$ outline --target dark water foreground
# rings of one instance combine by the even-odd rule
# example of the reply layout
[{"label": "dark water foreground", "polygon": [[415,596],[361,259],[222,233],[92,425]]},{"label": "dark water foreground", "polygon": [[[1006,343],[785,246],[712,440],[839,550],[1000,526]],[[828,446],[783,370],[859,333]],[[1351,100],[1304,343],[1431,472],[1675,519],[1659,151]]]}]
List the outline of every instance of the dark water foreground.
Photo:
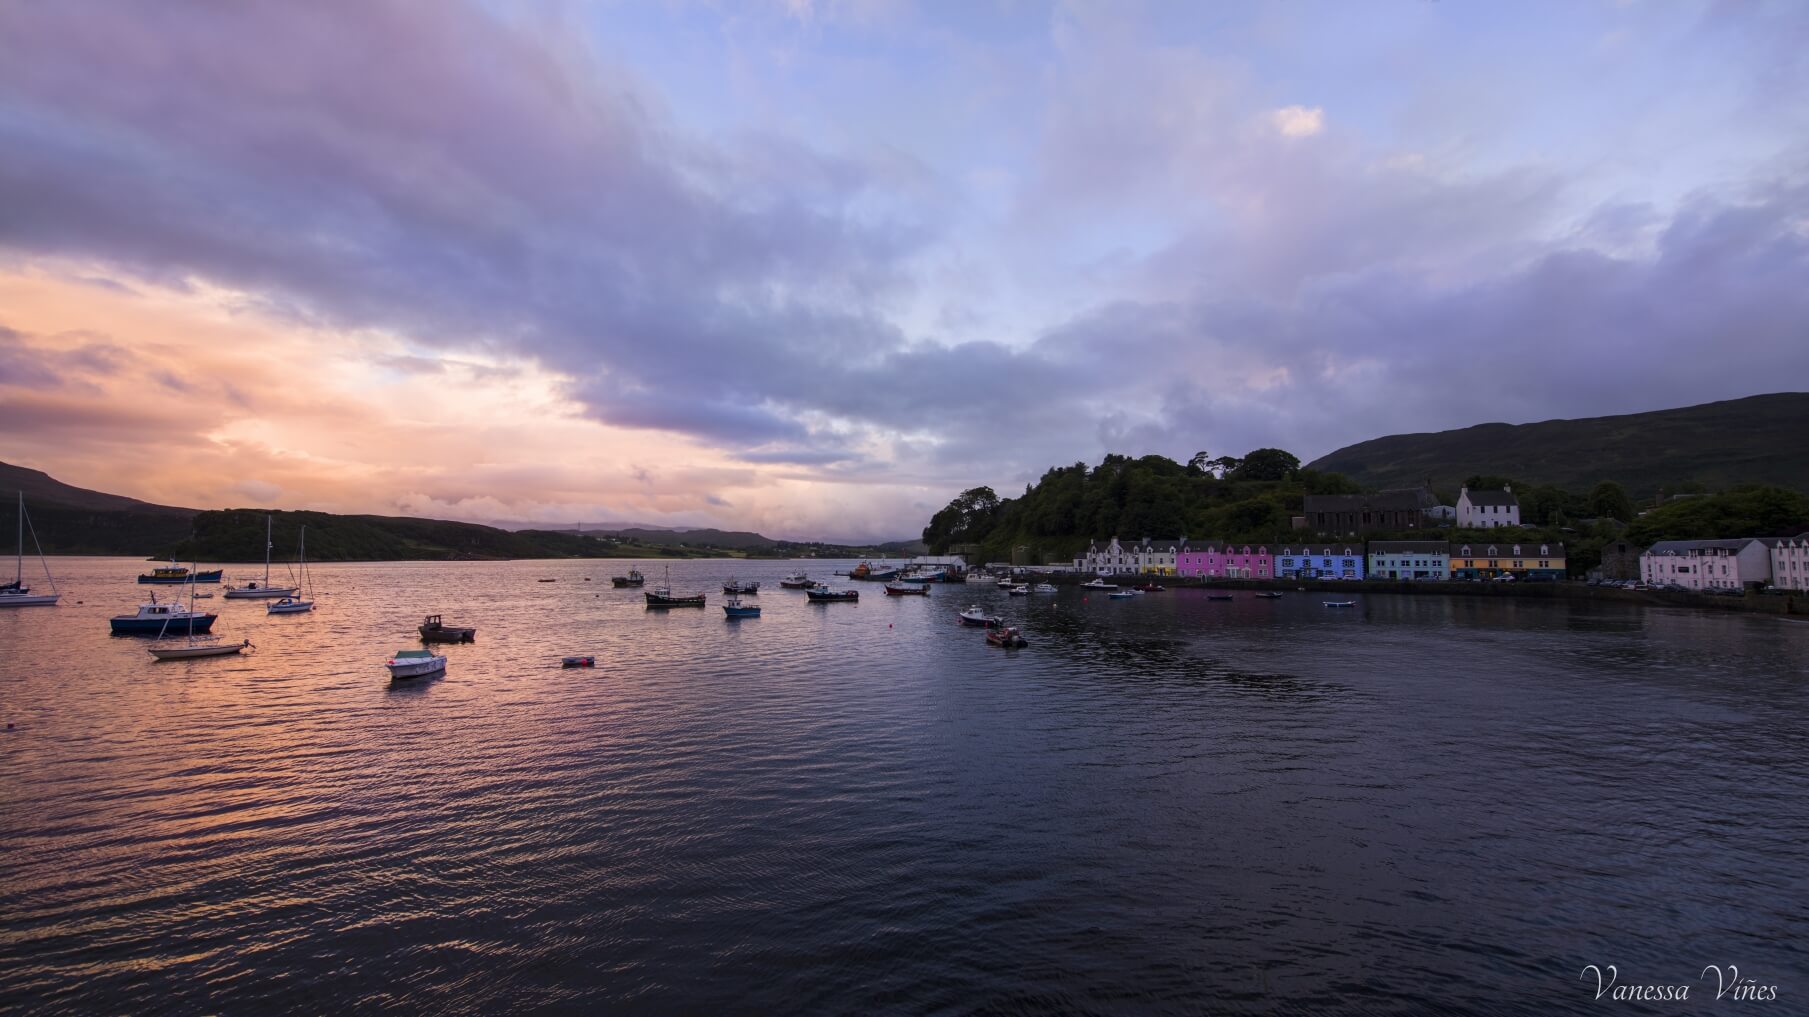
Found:
[{"label": "dark water foreground", "polygon": [[[1320,594],[1215,602],[1189,590],[1118,602],[1072,590],[1026,601],[986,587],[938,588],[931,597],[815,606],[775,587],[785,563],[676,562],[675,586],[710,589],[709,609],[649,614],[635,592],[609,589],[607,561],[319,566],[319,612],[266,619],[259,604],[212,600],[222,636],[258,644],[247,658],[153,665],[141,640],[108,637],[104,619],[137,601],[137,561],[58,562],[66,606],[0,613],[0,805],[0,1009],[40,1012],[828,1013],[1740,1013],[1761,1005],[1714,999],[1713,963],[1776,988],[1775,1014],[1809,1009],[1809,624],[1609,605],[1360,594],[1357,609],[1326,610]],[[392,688],[380,664],[429,610],[480,629],[440,681]],[[1616,965],[1621,983],[1691,985],[1687,1004],[1598,1001],[1588,965]],[[1030,648],[1001,652],[952,619],[974,599],[1023,621]],[[727,574],[766,581],[759,621],[725,623],[714,586]],[[596,653],[596,671],[557,669],[570,653]]]}]

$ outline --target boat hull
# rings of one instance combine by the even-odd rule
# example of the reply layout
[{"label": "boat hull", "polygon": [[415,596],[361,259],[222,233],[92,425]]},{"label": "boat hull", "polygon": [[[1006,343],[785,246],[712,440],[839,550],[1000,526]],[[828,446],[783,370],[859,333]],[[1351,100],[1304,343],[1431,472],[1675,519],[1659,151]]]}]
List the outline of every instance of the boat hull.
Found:
[{"label": "boat hull", "polygon": [[387,664],[392,680],[405,680],[444,672],[448,660],[444,657],[434,657],[426,660]]},{"label": "boat hull", "polygon": [[309,612],[314,609],[314,601],[293,601],[288,603],[278,602],[267,605],[267,614],[292,614]]},{"label": "boat hull", "polygon": [[475,641],[475,629],[442,627],[430,629],[423,626],[420,630],[420,635],[423,642],[436,643],[469,643]]},{"label": "boat hull", "polygon": [[203,572],[196,572],[192,576],[172,577],[161,577],[153,575],[138,575],[139,584],[156,585],[182,585],[190,582],[199,583],[218,583],[222,581],[223,569]]},{"label": "boat hull", "polygon": [[299,591],[298,587],[261,587],[253,587],[229,588],[224,591],[224,598],[229,599],[277,599],[292,596]]},{"label": "boat hull", "polygon": [[782,588],[791,589],[808,589],[814,584],[814,580],[781,580],[779,584]]},{"label": "boat hull", "polygon": [[54,606],[60,598],[59,594],[40,595],[26,594],[0,594],[0,608],[15,607],[44,606]]},{"label": "boat hull", "polygon": [[724,605],[725,617],[732,619],[749,618],[758,618],[762,610],[758,607],[748,607],[732,608]]},{"label": "boat hull", "polygon": [[829,593],[821,593],[813,590],[806,593],[810,602],[815,603],[848,602],[857,602],[859,598],[858,592],[852,591]]},{"label": "boat hull", "polygon": [[237,644],[171,647],[152,647],[149,651],[158,661],[189,659],[235,655],[239,654],[251,644],[247,641]]},{"label": "boat hull", "polygon": [[186,634],[191,633],[208,633],[217,618],[216,614],[199,614],[192,619],[174,616],[166,618],[115,617],[110,619],[111,630],[114,634],[135,635]]}]

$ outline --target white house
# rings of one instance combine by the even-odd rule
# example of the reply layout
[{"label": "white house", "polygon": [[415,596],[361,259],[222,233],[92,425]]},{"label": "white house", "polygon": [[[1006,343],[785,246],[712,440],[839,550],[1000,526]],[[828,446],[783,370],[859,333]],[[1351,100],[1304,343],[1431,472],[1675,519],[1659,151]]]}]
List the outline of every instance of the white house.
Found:
[{"label": "white house", "polygon": [[1177,553],[1187,547],[1186,539],[1160,540],[1122,541],[1114,536],[1109,542],[1092,541],[1084,555],[1074,561],[1074,570],[1102,575],[1145,572],[1169,575],[1175,574]]},{"label": "white house", "polygon": [[1456,508],[1456,523],[1461,528],[1491,528],[1520,525],[1520,512],[1517,498],[1509,485],[1498,491],[1490,490],[1472,491],[1466,486],[1461,489]]},{"label": "white house", "polygon": [[1779,540],[1771,549],[1771,583],[1780,588],[1804,591],[1809,591],[1809,532],[1796,537]]},{"label": "white house", "polygon": [[1640,558],[1641,581],[1651,585],[1677,584],[1693,590],[1712,589],[1740,589],[1747,582],[1770,582],[1772,574],[1772,545],[1778,542],[1757,538],[1737,538],[1719,540],[1663,541],[1653,544]]}]

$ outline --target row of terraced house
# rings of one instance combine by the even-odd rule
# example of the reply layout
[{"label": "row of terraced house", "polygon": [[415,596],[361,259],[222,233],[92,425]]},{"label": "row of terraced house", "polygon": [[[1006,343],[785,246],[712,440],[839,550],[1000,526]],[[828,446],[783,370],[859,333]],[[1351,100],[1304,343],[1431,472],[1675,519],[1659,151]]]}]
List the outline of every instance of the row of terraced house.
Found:
[{"label": "row of terraced house", "polygon": [[1566,576],[1565,546],[1559,543],[1415,540],[1293,543],[1276,547],[1211,541],[1196,543],[1187,539],[1126,541],[1116,537],[1094,542],[1074,562],[1074,571],[1103,575],[1146,574],[1211,579],[1307,579],[1486,580],[1510,576],[1525,580],[1563,580]]}]

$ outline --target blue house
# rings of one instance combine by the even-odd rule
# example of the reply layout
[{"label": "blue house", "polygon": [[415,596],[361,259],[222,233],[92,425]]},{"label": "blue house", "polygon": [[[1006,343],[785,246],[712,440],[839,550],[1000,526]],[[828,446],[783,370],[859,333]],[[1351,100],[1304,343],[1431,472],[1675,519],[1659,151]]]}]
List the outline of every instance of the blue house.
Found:
[{"label": "blue house", "polygon": [[1375,579],[1420,580],[1447,580],[1450,576],[1450,545],[1444,541],[1408,541],[1369,541],[1368,546],[1368,576]]},{"label": "blue house", "polygon": [[1345,545],[1300,545],[1282,548],[1274,557],[1274,573],[1277,578],[1363,579],[1365,575],[1365,561],[1362,544]]}]

